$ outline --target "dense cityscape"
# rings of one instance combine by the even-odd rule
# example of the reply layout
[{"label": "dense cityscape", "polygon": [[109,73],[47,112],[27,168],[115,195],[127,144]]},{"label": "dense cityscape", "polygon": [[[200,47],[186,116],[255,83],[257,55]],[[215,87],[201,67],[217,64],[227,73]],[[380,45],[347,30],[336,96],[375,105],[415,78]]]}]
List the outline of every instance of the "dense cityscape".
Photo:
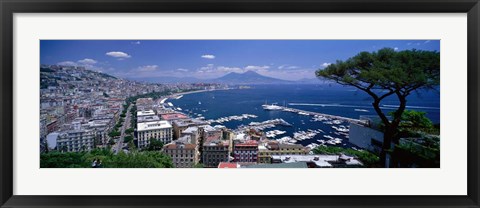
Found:
[{"label": "dense cityscape", "polygon": [[[63,167],[54,156],[70,153],[89,153],[89,159],[77,164],[62,164],[68,167],[129,167],[164,167],[187,168],[201,167],[218,168],[308,168],[343,167],[375,167],[378,157],[368,151],[359,148],[345,149],[333,146],[339,143],[338,138],[328,138],[322,145],[314,144],[303,146],[294,142],[316,135],[319,131],[309,131],[296,134],[294,138],[286,136],[276,140],[270,139],[273,135],[285,133],[278,130],[269,131],[265,129],[279,125],[291,125],[282,119],[270,120],[262,122],[251,122],[248,126],[235,129],[229,129],[219,124],[229,120],[241,120],[257,116],[246,114],[207,120],[202,117],[191,118],[173,106],[167,99],[179,99],[186,94],[217,90],[228,90],[233,88],[250,88],[246,86],[230,86],[222,84],[149,84],[119,79],[106,74],[88,70],[82,67],[50,65],[41,65],[41,93],[40,150],[43,156],[41,162],[42,167]],[[341,134],[352,132],[374,138],[376,131],[362,128],[369,125],[369,119],[358,120],[325,115],[313,115],[314,120],[326,122],[340,123],[342,119],[349,119],[350,126],[333,127]],[[163,155],[165,160],[160,166],[151,166],[147,164],[109,164],[107,156],[144,154],[155,152]],[[263,106],[265,110],[296,111],[293,109],[272,104]],[[359,147],[363,139],[351,135],[359,141]],[[305,111],[294,112],[307,115]]]},{"label": "dense cityscape", "polygon": [[[440,64],[439,41],[424,40],[358,41],[269,41],[265,40],[173,41],[166,40],[128,41],[103,41],[47,40],[41,42],[42,63],[57,63],[40,65],[40,168],[391,168],[440,168]],[[301,63],[298,65],[272,63],[275,61]],[[204,53],[206,48],[224,56]],[[394,46],[376,50],[378,45]],[[331,61],[318,65],[318,59]],[[338,51],[326,50],[330,47],[337,47]],[[352,49],[352,45],[368,49]],[[116,52],[110,48],[120,48]]]}]

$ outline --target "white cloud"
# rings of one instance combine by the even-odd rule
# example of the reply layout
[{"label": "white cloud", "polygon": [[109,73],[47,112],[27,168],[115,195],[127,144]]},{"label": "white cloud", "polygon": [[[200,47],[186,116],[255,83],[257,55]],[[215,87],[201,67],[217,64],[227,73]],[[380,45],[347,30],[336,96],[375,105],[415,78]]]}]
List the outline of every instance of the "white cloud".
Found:
[{"label": "white cloud", "polygon": [[97,63],[97,61],[93,59],[86,58],[82,60],[78,60],[77,62],[81,64],[85,64],[92,65]]},{"label": "white cloud", "polygon": [[204,54],[206,55],[202,55],[201,58],[208,59],[215,59],[215,56],[210,54]]},{"label": "white cloud", "polygon": [[398,47],[394,47],[394,51],[398,51],[400,49]]},{"label": "white cloud", "polygon": [[426,44],[430,42],[430,40],[427,40],[423,43]]},{"label": "white cloud", "polygon": [[296,69],[300,68],[301,67],[290,65],[282,65],[277,68],[282,70],[285,69],[287,70]]},{"label": "white cloud", "polygon": [[179,68],[176,70],[179,71],[185,72],[189,71],[189,69]]},{"label": "white cloud", "polygon": [[408,43],[406,44],[408,45],[412,45],[412,43],[410,42]]},{"label": "white cloud", "polygon": [[245,71],[241,68],[237,67],[230,67],[220,66],[216,68],[218,72],[229,72],[227,73],[231,72],[242,73]]},{"label": "white cloud", "polygon": [[139,66],[139,67],[135,69],[135,71],[142,72],[149,72],[154,71],[158,69],[158,65],[147,65],[143,66]]},{"label": "white cloud", "polygon": [[329,63],[325,62],[326,63],[322,63],[321,65],[323,68],[327,67],[333,63]]},{"label": "white cloud", "polygon": [[57,63],[57,65],[66,66],[77,66],[79,65],[75,62],[71,61],[64,61]]},{"label": "white cloud", "polygon": [[139,41],[134,41],[136,42],[131,42],[131,44],[138,45],[142,43]]},{"label": "white cloud", "polygon": [[121,60],[125,58],[129,58],[132,57],[128,54],[124,52],[118,51],[110,51],[112,52],[108,52],[104,55],[110,56],[115,58],[119,58],[117,59]]},{"label": "white cloud", "polygon": [[260,71],[269,69],[270,67],[265,65],[263,66],[256,66],[251,65],[247,66],[243,69],[247,70]]}]

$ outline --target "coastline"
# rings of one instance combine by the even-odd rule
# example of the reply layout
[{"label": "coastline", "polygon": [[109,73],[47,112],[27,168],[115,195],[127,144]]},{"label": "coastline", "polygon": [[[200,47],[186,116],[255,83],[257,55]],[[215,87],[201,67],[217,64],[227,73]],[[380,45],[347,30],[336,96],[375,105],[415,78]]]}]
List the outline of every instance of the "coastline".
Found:
[{"label": "coastline", "polygon": [[216,91],[225,90],[230,90],[234,88],[225,88],[223,89],[213,89],[203,90],[199,90],[184,92],[177,93],[173,94],[161,99],[160,103],[162,104],[166,102],[169,98],[170,99],[181,96],[189,94],[199,93],[206,92]]}]

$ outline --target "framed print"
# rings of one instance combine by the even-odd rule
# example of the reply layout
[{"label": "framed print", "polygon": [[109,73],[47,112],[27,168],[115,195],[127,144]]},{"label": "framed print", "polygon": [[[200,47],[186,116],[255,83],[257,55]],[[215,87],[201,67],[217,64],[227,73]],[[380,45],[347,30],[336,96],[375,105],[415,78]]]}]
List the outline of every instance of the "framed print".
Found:
[{"label": "framed print", "polygon": [[251,2],[235,1],[106,1],[2,1],[2,56],[2,108],[0,200],[2,207],[102,207],[106,206],[193,207],[229,206],[242,207],[339,207],[376,206],[417,207],[422,206],[479,207],[478,140],[478,49],[478,1],[341,1],[294,1],[263,0]]}]

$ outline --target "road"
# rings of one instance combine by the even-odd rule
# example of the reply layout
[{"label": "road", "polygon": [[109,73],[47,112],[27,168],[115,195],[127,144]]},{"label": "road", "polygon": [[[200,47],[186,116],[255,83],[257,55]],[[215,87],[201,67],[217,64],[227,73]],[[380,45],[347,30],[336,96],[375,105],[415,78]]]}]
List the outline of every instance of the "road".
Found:
[{"label": "road", "polygon": [[121,151],[122,151],[123,146],[124,138],[126,135],[125,130],[129,128],[130,126],[131,120],[130,118],[131,114],[130,112],[132,105],[131,103],[130,105],[127,109],[125,120],[123,123],[121,130],[121,134],[117,142],[113,147],[113,150],[115,154],[116,154]]}]

